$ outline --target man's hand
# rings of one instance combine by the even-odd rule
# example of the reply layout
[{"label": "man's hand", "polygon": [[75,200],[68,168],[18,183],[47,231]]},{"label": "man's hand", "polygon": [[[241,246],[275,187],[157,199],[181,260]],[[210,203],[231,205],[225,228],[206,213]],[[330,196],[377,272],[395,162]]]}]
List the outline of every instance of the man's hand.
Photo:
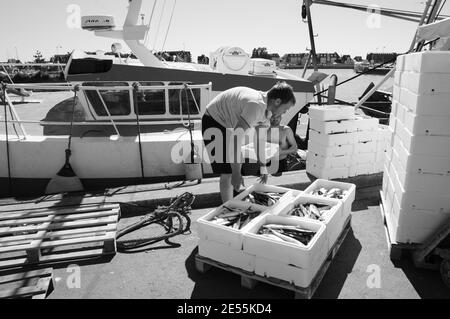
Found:
[{"label": "man's hand", "polygon": [[268,174],[264,174],[260,176],[259,181],[260,184],[267,184],[268,178]]}]

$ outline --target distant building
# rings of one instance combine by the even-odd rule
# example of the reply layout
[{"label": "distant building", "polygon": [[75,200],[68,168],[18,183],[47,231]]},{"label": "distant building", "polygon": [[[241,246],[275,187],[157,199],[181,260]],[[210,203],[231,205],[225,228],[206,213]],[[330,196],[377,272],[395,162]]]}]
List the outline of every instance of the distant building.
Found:
[{"label": "distant building", "polygon": [[274,53],[272,54],[268,54],[270,55],[270,59],[276,62],[276,66],[279,66],[281,61],[281,59],[278,53]]},{"label": "distant building", "polygon": [[54,56],[50,58],[50,62],[53,63],[59,63],[64,64],[68,63],[70,57],[70,53],[62,55],[54,55]]},{"label": "distant building", "polygon": [[392,60],[394,60],[397,56],[399,54],[395,53],[368,53],[366,58],[369,62],[377,64],[379,64]]},{"label": "distant building", "polygon": [[335,52],[333,53],[318,53],[317,55],[318,63],[323,65],[332,64],[336,62],[341,57]]},{"label": "distant building", "polygon": [[341,63],[348,64],[354,64],[354,62],[351,57],[350,55],[342,55],[341,59]]},{"label": "distant building", "polygon": [[355,62],[362,62],[363,60],[361,56],[355,56],[354,59]]},{"label": "distant building", "polygon": [[307,56],[307,54],[303,53],[290,53],[283,55],[282,59],[281,59],[283,63],[287,65],[300,66],[305,63],[304,61]]}]

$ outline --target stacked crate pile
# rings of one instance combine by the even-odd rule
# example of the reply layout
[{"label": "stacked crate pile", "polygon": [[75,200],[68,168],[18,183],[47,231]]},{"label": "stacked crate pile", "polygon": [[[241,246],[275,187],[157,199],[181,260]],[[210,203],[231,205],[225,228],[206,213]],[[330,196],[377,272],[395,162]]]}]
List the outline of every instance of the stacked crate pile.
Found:
[{"label": "stacked crate pile", "polygon": [[310,121],[310,139],[309,137],[306,171],[317,178],[330,179],[346,178],[355,176],[382,172],[383,168],[384,153],[387,151],[390,139],[390,133],[387,127],[379,124],[378,119],[359,114],[358,115],[353,106],[333,105],[311,107],[309,111]]},{"label": "stacked crate pile", "polygon": [[429,51],[405,55],[398,58],[394,82],[393,101],[390,123],[390,129],[393,133],[391,147],[386,154],[382,190],[384,211],[391,240],[400,243],[423,243],[450,219],[450,71],[450,52]]},{"label": "stacked crate pile", "polygon": [[[199,230],[199,255],[213,260],[263,277],[274,278],[291,283],[298,287],[309,287],[344,228],[348,219],[355,196],[355,185],[322,180],[317,180],[303,192],[268,185],[256,184],[252,186],[232,200],[202,217],[198,220]],[[229,208],[238,207],[250,207],[256,211],[261,213],[239,230],[225,225],[218,225],[214,219],[222,210],[224,206]],[[267,225],[280,225],[284,227],[296,227],[315,233],[308,243],[302,244],[282,240],[274,236],[266,236],[258,233]],[[278,202],[269,207],[249,203],[245,200],[253,191],[260,192],[277,192],[284,193]],[[296,205],[308,203],[328,206],[327,211],[320,220],[311,215],[301,217],[290,214]],[[332,198],[327,195],[328,191],[336,194],[340,194],[339,198]],[[324,188],[327,192],[320,193]]]}]

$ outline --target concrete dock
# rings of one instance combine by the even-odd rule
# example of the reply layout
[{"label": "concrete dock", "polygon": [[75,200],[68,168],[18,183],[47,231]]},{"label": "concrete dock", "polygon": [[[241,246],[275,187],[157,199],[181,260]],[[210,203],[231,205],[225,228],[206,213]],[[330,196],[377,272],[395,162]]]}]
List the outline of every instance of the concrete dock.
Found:
[{"label": "concrete dock", "polygon": [[[135,203],[152,207],[166,203],[169,199],[185,192],[191,192],[197,197],[190,216],[192,220],[191,233],[186,235],[180,235],[171,239],[172,247],[162,242],[133,253],[118,253],[109,259],[101,258],[50,265],[54,268],[55,288],[48,298],[53,299],[124,298],[174,299],[223,298],[239,299],[243,298],[292,299],[295,294],[291,291],[261,283],[251,290],[242,288],[238,275],[214,268],[205,274],[201,274],[196,270],[194,257],[197,252],[198,237],[196,220],[220,204],[217,179],[204,179],[201,184],[181,187],[168,191],[164,184],[156,185],[144,185],[107,190],[103,192],[65,196],[59,195],[27,200],[11,199],[0,200],[0,211],[6,207],[10,208],[21,203],[29,203],[36,206],[85,204],[104,202],[114,203],[118,202]],[[426,298],[450,298],[450,290],[443,283],[438,272],[415,268],[411,261],[407,259],[394,263],[390,259],[380,208],[379,191],[381,187],[381,175],[372,175],[346,180],[357,184],[357,196],[352,208],[351,229],[316,292],[313,298],[349,299],[372,298],[405,298],[409,299]],[[271,177],[268,183],[301,190],[305,189],[314,179],[303,171],[285,173],[282,177]],[[122,211],[119,229],[142,218],[142,209],[138,210],[126,205]],[[152,226],[138,231],[133,235],[146,237],[161,233],[161,229]],[[248,177],[245,182],[247,186],[256,182],[256,178]],[[50,266],[45,264],[41,268]]]}]

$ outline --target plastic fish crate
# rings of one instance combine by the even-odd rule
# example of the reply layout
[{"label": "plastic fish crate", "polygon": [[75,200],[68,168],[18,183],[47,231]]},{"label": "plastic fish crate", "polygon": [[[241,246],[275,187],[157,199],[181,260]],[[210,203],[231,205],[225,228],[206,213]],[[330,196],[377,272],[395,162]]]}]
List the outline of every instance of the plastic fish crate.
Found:
[{"label": "plastic fish crate", "polygon": [[[257,206],[248,203],[240,202],[232,202],[230,201],[211,211],[197,220],[199,239],[207,241],[211,241],[223,244],[237,250],[241,250],[242,248],[243,232],[260,219],[265,212]],[[215,216],[219,214],[224,205],[231,208],[243,208],[245,209],[251,207],[255,211],[261,211],[260,215],[256,217],[240,230],[214,223],[212,220]]]},{"label": "plastic fish crate", "polygon": [[450,116],[450,108],[448,102],[450,99],[450,94],[440,94],[436,93],[430,94],[417,94],[405,88],[399,88],[400,91],[396,100],[417,115],[446,116]]},{"label": "plastic fish crate", "polygon": [[[343,208],[344,220],[350,215],[351,211],[352,205],[355,199],[356,189],[356,185],[354,184],[342,182],[326,180],[324,179],[317,179],[310,185],[305,189],[304,194],[307,195],[312,195],[313,192],[322,188],[329,190],[333,188],[337,188],[348,191],[346,195],[345,195],[343,199],[339,199],[343,204]],[[326,198],[325,196],[322,197]],[[319,196],[321,195],[316,195]]]},{"label": "plastic fish crate", "polygon": [[323,157],[318,154],[315,154],[310,151],[307,154],[307,162],[313,163],[311,164],[313,165],[322,168],[328,169],[337,168],[342,168],[349,167],[351,163],[351,158],[350,156],[328,157]]},{"label": "plastic fish crate", "polygon": [[[303,218],[277,216],[266,214],[264,218],[260,219],[244,234],[243,249],[245,253],[259,257],[270,259],[281,263],[293,265],[305,269],[317,270],[327,253],[327,241],[324,224],[319,222]],[[282,241],[280,241],[257,234],[262,225],[274,224],[294,226],[298,226],[304,229],[317,232],[307,246]]]},{"label": "plastic fish crate", "polygon": [[311,106],[308,113],[310,118],[321,121],[332,121],[347,120],[351,120],[355,118],[355,110],[353,106],[335,105],[324,105],[320,106]]},{"label": "plastic fish crate", "polygon": [[349,177],[349,169],[348,167],[336,168],[321,168],[316,166],[312,163],[309,163],[307,160],[306,167],[306,171],[310,174],[317,178],[328,179],[334,179],[345,178]]},{"label": "plastic fish crate", "polygon": [[349,133],[357,131],[357,124],[355,120],[328,121],[323,121],[314,119],[310,119],[310,128],[322,134],[345,133]]},{"label": "plastic fish crate", "polygon": [[255,256],[247,254],[241,248],[240,250],[234,249],[227,245],[209,240],[203,240],[201,239],[198,243],[198,250],[200,256],[206,257],[224,264],[228,265],[242,269],[246,271],[253,272],[255,269]]},{"label": "plastic fish crate", "polygon": [[[404,61],[403,70],[408,71],[419,73],[450,73],[450,52],[442,51],[427,51],[423,52],[412,53],[405,55],[400,58]],[[399,59],[396,60],[399,61]]]},{"label": "plastic fish crate", "polygon": [[352,144],[333,146],[327,146],[317,143],[309,143],[308,146],[308,152],[310,152],[319,156],[327,158],[332,157],[347,156],[351,156],[354,152],[354,145]]},{"label": "plastic fish crate", "polygon": [[[293,201],[288,205],[285,206],[282,211],[279,212],[278,216],[288,216],[287,214],[298,204],[306,203],[310,203],[322,205],[328,205],[333,207],[329,212],[325,214],[324,221],[318,221],[319,223],[323,223],[325,227],[326,236],[328,241],[328,250],[331,249],[342,231],[348,214],[344,213],[343,202],[339,200],[335,199],[331,199],[320,196],[301,194]],[[298,217],[298,218],[315,221],[315,220],[304,217]]]},{"label": "plastic fish crate", "polygon": [[354,144],[356,140],[356,134],[361,135],[362,132],[345,133],[329,134],[322,134],[314,130],[310,129],[309,132],[310,143],[318,143],[327,146],[334,146]]},{"label": "plastic fish crate", "polygon": [[404,147],[408,150],[410,154],[427,155],[450,157],[450,136],[430,136],[414,135],[405,128],[401,122],[397,120],[395,133],[400,139]]},{"label": "plastic fish crate", "polygon": [[283,195],[280,199],[275,205],[271,206],[265,206],[257,204],[251,204],[261,210],[266,212],[270,212],[273,210],[284,201],[290,200],[301,193],[301,191],[275,186],[264,184],[257,183],[252,185],[231,200],[231,202],[244,203],[244,198],[254,191],[259,192],[270,192],[283,193]]}]

